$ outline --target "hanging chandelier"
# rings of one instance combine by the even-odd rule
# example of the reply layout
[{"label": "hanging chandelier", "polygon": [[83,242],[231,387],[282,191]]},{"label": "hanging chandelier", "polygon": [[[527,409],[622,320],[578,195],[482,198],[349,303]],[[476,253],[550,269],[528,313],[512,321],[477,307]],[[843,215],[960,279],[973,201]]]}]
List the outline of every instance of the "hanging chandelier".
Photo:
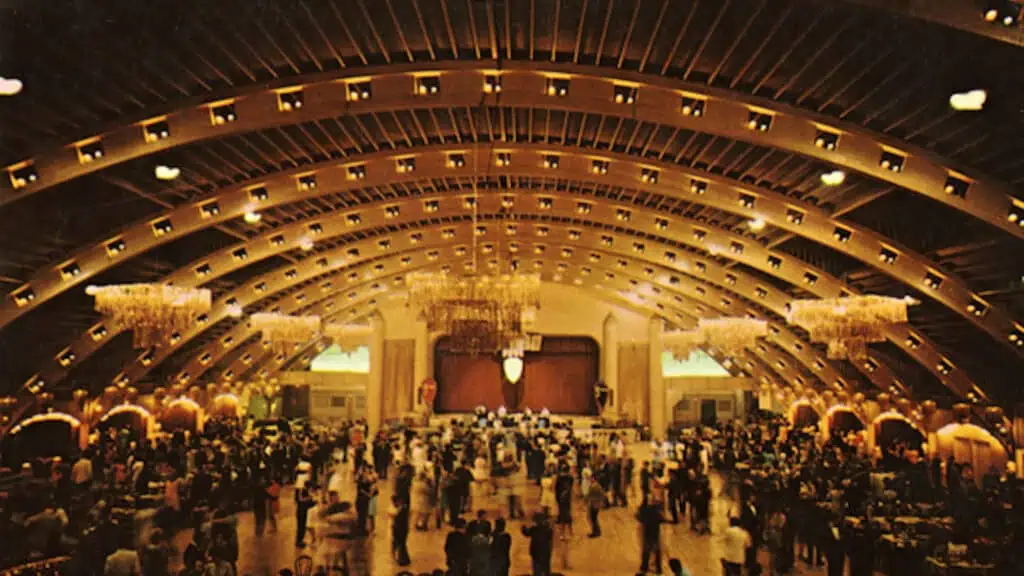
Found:
[{"label": "hanging chandelier", "polygon": [[751,318],[727,317],[728,318],[700,319],[698,329],[703,335],[707,346],[721,350],[728,353],[737,353],[745,349],[754,347],[758,338],[767,336],[768,332],[767,322]]},{"label": "hanging chandelier", "polygon": [[[405,283],[408,290],[407,304],[420,315],[430,330],[443,332],[449,336],[449,345],[452,350],[473,354],[498,352],[512,346],[527,334],[539,307],[541,278],[539,274],[478,275],[478,234],[472,234],[472,274],[462,277],[441,273],[412,273],[406,276]],[[477,230],[479,217],[478,160],[481,154],[473,153],[472,202],[472,216],[473,230]],[[496,252],[501,257],[500,243]],[[501,270],[500,261],[497,269]]]},{"label": "hanging chandelier", "polygon": [[496,352],[512,345],[523,337],[531,324],[539,305],[540,275],[515,275],[458,277],[431,273],[410,273],[406,278],[409,306],[418,312],[430,330],[448,334],[451,349],[473,353]]},{"label": "hanging chandelier", "polygon": [[373,332],[371,326],[365,325],[328,324],[323,326],[323,334],[332,340],[335,345],[339,346],[342,352],[352,352],[363,346],[368,346]]},{"label": "hanging chandelier", "polygon": [[257,313],[250,316],[251,327],[255,330],[262,332],[263,338],[269,341],[275,352],[285,353],[293,349],[298,345],[308,342],[320,334],[321,326],[321,320],[319,316],[293,316],[277,313]]},{"label": "hanging chandelier", "polygon": [[698,329],[683,331],[667,332],[662,335],[663,349],[672,353],[674,359],[679,360],[686,360],[694,352],[701,348],[706,342],[704,334]]},{"label": "hanging chandelier", "polygon": [[212,299],[211,290],[180,287],[161,284],[141,283],[103,286],[88,286],[85,293],[95,298],[95,310],[106,317],[118,330],[131,329],[133,333],[133,346],[138,349],[162,346],[173,334],[183,332],[193,327],[198,317],[211,309]]},{"label": "hanging chandelier", "polygon": [[909,297],[897,298],[874,295],[863,295],[838,298],[794,300],[787,307],[787,321],[808,330],[811,341],[825,343],[828,347],[828,357],[832,359],[849,359],[853,360],[867,358],[867,343],[886,341],[886,330],[892,325],[908,322],[907,307],[920,303]]}]

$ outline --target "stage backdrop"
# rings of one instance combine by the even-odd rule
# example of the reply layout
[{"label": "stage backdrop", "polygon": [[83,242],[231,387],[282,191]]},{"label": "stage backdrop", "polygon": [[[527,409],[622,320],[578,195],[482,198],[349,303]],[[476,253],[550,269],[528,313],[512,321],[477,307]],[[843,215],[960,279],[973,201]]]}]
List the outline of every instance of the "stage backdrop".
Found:
[{"label": "stage backdrop", "polygon": [[501,360],[497,355],[472,356],[449,350],[447,338],[440,338],[435,347],[435,378],[438,383],[435,411],[440,413],[453,412],[469,412],[481,404],[492,411],[502,405],[511,410],[522,410],[528,407],[536,411],[546,407],[555,414],[596,415],[597,411],[592,389],[598,377],[599,359],[599,346],[591,337],[544,336],[540,352],[529,352],[525,355],[523,376],[516,385],[506,382],[502,373]]}]

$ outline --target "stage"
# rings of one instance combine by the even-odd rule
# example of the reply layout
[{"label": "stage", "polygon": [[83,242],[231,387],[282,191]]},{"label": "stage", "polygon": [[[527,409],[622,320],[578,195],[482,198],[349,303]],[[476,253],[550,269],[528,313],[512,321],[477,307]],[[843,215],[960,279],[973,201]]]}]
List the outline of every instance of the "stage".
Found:
[{"label": "stage", "polygon": [[[592,439],[599,444],[607,443],[610,436],[614,433],[624,438],[625,443],[632,443],[638,441],[639,435],[635,427],[623,427],[607,426],[599,416],[587,416],[567,414],[552,414],[543,417],[548,419],[551,425],[568,423],[575,437],[583,439]],[[478,423],[479,418],[476,413],[462,413],[434,414],[429,419],[429,424],[425,431],[437,430],[445,426],[449,426],[456,422],[461,422],[466,426],[471,426]],[[516,414],[509,417],[516,418],[525,416],[521,414]],[[512,429],[517,427],[505,426],[506,429]],[[533,414],[537,417],[541,418],[540,414]]]}]

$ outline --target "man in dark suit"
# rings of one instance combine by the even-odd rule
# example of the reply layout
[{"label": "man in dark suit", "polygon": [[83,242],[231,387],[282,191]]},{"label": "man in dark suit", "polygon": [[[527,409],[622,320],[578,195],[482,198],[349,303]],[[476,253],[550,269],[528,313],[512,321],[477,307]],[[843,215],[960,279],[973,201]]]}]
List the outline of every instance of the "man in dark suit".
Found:
[{"label": "man in dark suit", "polygon": [[637,513],[637,518],[641,525],[642,541],[642,558],[640,572],[645,574],[650,568],[650,558],[653,554],[655,564],[654,573],[661,573],[661,546],[660,541],[661,525],[665,520],[662,514],[662,509],[654,503],[644,502]]},{"label": "man in dark suit", "polygon": [[453,519],[453,530],[447,535],[444,547],[445,551],[449,576],[466,576],[468,569],[469,546],[467,537],[463,530],[465,523],[461,518],[457,517]]},{"label": "man in dark suit", "polygon": [[553,549],[553,531],[545,514],[538,513],[535,517],[535,522],[533,526],[524,526],[521,532],[530,539],[529,550],[532,562],[533,576],[551,576],[551,561]]},{"label": "man in dark suit", "polygon": [[467,536],[471,537],[477,534],[489,534],[491,531],[491,527],[490,523],[487,519],[487,514],[485,510],[481,509],[477,511],[476,518],[469,522],[466,531]]},{"label": "man in dark suit", "polygon": [[506,525],[505,519],[500,517],[495,520],[494,531],[491,543],[491,568],[496,576],[508,576],[510,568],[510,551],[512,542],[511,535],[505,531]]}]

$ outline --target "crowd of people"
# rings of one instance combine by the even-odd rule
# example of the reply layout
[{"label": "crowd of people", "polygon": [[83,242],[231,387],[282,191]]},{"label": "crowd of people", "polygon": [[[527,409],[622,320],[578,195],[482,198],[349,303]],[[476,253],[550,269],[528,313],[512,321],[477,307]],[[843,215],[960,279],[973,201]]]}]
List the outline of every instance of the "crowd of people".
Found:
[{"label": "crowd of people", "polygon": [[[392,428],[370,436],[363,421],[333,426],[306,424],[273,438],[247,431],[244,420],[213,419],[198,433],[143,439],[127,428],[98,433],[77,458],[29,461],[9,483],[0,521],[4,565],[62,557],[60,574],[235,576],[240,557],[237,514],[251,511],[256,537],[276,533],[282,498],[294,498],[296,549],[312,573],[362,574],[368,559],[363,543],[386,526],[397,572],[412,564],[408,542],[411,531],[443,531],[445,564],[432,573],[456,576],[507,576],[512,569],[512,540],[527,540],[532,574],[546,576],[567,566],[578,523],[576,510],[586,510],[585,537],[601,539],[604,510],[623,506],[637,522],[641,541],[637,572],[685,574],[679,558],[664,559],[663,523],[686,523],[697,537],[711,532],[712,476],[718,475],[728,506],[729,524],[721,533],[724,574],[790,574],[798,563],[824,565],[829,575],[869,575],[883,564],[888,573],[922,573],[922,556],[966,558],[1004,574],[1021,573],[1022,491],[1013,473],[989,473],[978,488],[969,470],[953,462],[906,458],[906,447],[897,443],[879,457],[837,435],[823,446],[812,431],[793,431],[780,419],[675,430],[662,439],[637,444],[623,431],[597,436],[547,418],[487,414],[466,423],[456,421],[431,429]],[[894,532],[899,542],[913,536],[921,552],[885,555],[881,535]],[[921,524],[942,529],[899,531],[897,517],[919,517]]]}]

